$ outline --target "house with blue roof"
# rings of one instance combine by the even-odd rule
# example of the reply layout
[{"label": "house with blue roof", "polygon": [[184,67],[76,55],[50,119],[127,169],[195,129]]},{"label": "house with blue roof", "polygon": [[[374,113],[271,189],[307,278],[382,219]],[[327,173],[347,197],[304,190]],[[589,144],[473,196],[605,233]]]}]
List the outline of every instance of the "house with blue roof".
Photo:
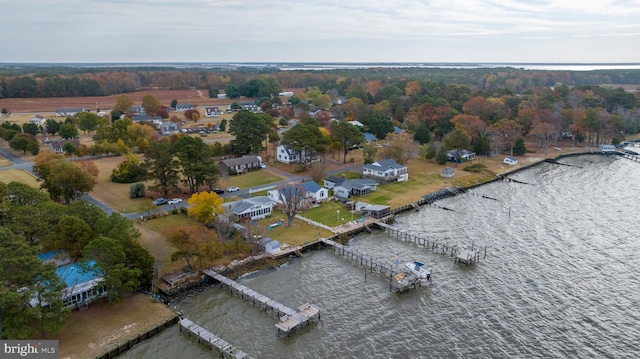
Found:
[{"label": "house with blue roof", "polygon": [[407,166],[398,164],[394,159],[386,159],[384,160],[380,160],[373,163],[364,165],[363,168],[363,176],[367,178],[371,178],[385,182],[399,182],[408,180],[408,171]]},{"label": "house with blue roof", "polygon": [[369,142],[377,142],[377,137],[374,135],[370,133],[366,132],[365,134],[364,132],[364,138]]}]

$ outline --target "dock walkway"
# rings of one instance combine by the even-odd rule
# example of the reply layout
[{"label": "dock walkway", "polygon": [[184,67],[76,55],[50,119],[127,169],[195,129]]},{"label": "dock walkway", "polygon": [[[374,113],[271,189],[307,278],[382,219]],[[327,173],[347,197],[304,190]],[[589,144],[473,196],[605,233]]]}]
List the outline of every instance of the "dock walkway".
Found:
[{"label": "dock walkway", "polygon": [[195,335],[199,343],[203,343],[207,345],[212,349],[216,349],[221,353],[223,358],[244,359],[254,359],[246,353],[234,347],[234,346],[210,332],[206,329],[186,318],[182,318],[179,322],[181,332],[183,328],[189,333],[189,337],[191,334]]},{"label": "dock walkway", "polygon": [[486,257],[486,247],[461,248],[454,244],[450,246],[449,243],[441,243],[435,238],[431,239],[414,235],[404,231],[395,228],[385,223],[381,222],[376,224],[385,230],[388,235],[410,243],[414,243],[419,246],[429,249],[433,252],[448,255],[457,263],[474,264],[478,263],[480,259],[480,253],[484,250],[484,257]]},{"label": "dock walkway", "polygon": [[287,333],[296,328],[305,324],[311,320],[316,318],[320,318],[320,308],[310,303],[305,303],[296,310],[278,302],[216,272],[212,270],[208,269],[202,272],[211,277],[229,288],[232,293],[234,292],[240,294],[243,299],[251,300],[254,306],[257,304],[264,306],[265,310],[269,311],[269,309],[273,310],[281,320],[276,324],[277,330]]},{"label": "dock walkway", "polygon": [[348,259],[369,271],[379,274],[384,277],[388,277],[390,282],[390,289],[395,288],[400,291],[404,291],[410,289],[421,286],[422,282],[417,276],[397,276],[400,274],[405,274],[405,272],[397,269],[396,265],[389,263],[383,262],[369,255],[347,248],[343,245],[329,239],[321,238],[320,241],[332,247],[335,253],[339,253],[344,258]]}]

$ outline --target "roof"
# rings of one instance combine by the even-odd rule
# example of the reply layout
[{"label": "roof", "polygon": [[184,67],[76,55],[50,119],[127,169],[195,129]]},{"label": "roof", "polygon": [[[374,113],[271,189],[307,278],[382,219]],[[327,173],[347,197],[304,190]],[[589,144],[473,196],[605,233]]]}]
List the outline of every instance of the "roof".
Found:
[{"label": "roof", "polygon": [[49,144],[50,145],[52,149],[56,150],[56,149],[60,150],[64,150],[64,146],[68,143],[71,143],[74,147],[78,147],[81,145],[80,144],[79,140],[75,139],[70,139],[72,140],[58,140],[50,141]]},{"label": "roof", "polygon": [[352,180],[346,180],[340,185],[339,186],[343,187],[348,190],[352,190],[350,189],[355,188],[362,189],[371,186],[377,186],[378,184],[375,180],[371,179],[354,179]]},{"label": "roof", "polygon": [[368,205],[368,206],[364,208],[364,210],[371,211],[378,211],[390,208],[390,206],[386,205]]},{"label": "roof", "polygon": [[335,176],[330,176],[326,178],[325,181],[331,182],[337,185],[341,185],[346,179],[341,177]]},{"label": "roof", "polygon": [[189,103],[184,103],[180,104],[176,104],[176,107],[174,108],[189,108],[194,107],[194,105]]},{"label": "roof", "polygon": [[348,121],[348,123],[353,125],[356,126],[360,127],[364,127],[364,125],[360,122],[356,120],[352,121]]},{"label": "roof", "polygon": [[475,152],[464,149],[459,150],[453,149],[446,152],[448,156],[456,156],[456,151],[459,151],[460,155],[460,156],[469,155],[475,154]]},{"label": "roof", "polygon": [[162,121],[162,117],[160,116],[140,115],[134,115],[136,116],[132,116],[131,118],[133,122],[144,121]]},{"label": "roof", "polygon": [[272,205],[273,201],[266,196],[258,196],[238,201],[226,203],[224,206],[230,212],[237,213],[235,214],[243,213],[250,209],[251,207],[258,206]]},{"label": "roof", "polygon": [[95,261],[91,260],[84,265],[80,265],[79,263],[72,263],[56,268],[56,273],[60,279],[66,283],[67,287],[71,288],[83,283],[102,277],[102,275]]},{"label": "roof", "polygon": [[321,188],[318,184],[313,181],[309,181],[305,182],[302,182],[301,185],[305,192],[311,192],[315,193],[321,189]]},{"label": "roof", "polygon": [[402,129],[397,126],[394,126],[394,132],[397,134],[402,133],[407,131],[403,129]]},{"label": "roof", "polygon": [[219,162],[230,168],[231,167],[253,163],[258,163],[262,162],[257,158],[259,157],[254,155],[251,155],[247,156],[243,156],[241,157],[222,160]]},{"label": "roof", "polygon": [[387,159],[383,160],[380,160],[376,162],[362,166],[365,168],[371,170],[386,170],[390,168],[393,169],[399,169],[406,168],[406,166],[398,164],[395,160],[391,159]]},{"label": "roof", "polygon": [[374,134],[368,133],[364,133],[364,138],[368,141],[377,141],[377,139]]}]

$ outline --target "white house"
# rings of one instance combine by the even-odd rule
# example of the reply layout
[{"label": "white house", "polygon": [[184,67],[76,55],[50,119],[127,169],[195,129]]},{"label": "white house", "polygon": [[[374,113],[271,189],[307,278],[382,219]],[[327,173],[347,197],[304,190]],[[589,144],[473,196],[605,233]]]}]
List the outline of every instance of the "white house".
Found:
[{"label": "white house", "polygon": [[342,177],[332,176],[330,176],[323,180],[324,184],[324,187],[328,189],[332,189],[336,186],[338,186],[342,184],[346,179]]},{"label": "white house", "polygon": [[208,106],[206,107],[205,108],[205,116],[208,117],[215,117],[220,116],[221,112],[218,106]]},{"label": "white house", "polygon": [[38,126],[42,126],[44,125],[46,121],[45,117],[44,117],[40,115],[36,115],[28,120],[28,123],[34,124]]},{"label": "white house", "polygon": [[163,122],[159,127],[159,129],[160,133],[164,136],[166,136],[174,134],[178,134],[180,131],[179,125],[175,123],[171,122]]},{"label": "white house", "polygon": [[408,171],[407,166],[398,164],[394,159],[385,159],[369,164],[363,166],[363,176],[381,180],[386,182],[395,181],[400,182],[408,180]]},{"label": "white house", "polygon": [[56,116],[59,117],[66,116],[71,117],[78,113],[86,111],[84,108],[59,108],[55,110]]},{"label": "white house", "polygon": [[605,153],[609,153],[617,151],[614,145],[606,144],[600,144],[599,147],[600,151]]},{"label": "white house", "polygon": [[300,163],[302,160],[302,156],[305,156],[306,163],[312,162],[314,155],[314,153],[304,151],[301,153],[295,150],[284,145],[278,145],[277,150],[276,148],[277,154],[276,158],[278,162],[287,163],[285,164]]},{"label": "white house", "polygon": [[186,103],[182,104],[176,104],[175,110],[179,112],[184,112],[188,110],[194,110],[195,108],[196,107],[192,104]]},{"label": "white house", "polygon": [[[300,184],[302,188],[304,198],[308,199],[312,202],[316,203],[323,202],[328,200],[328,189],[320,187],[318,184],[312,181],[307,181]],[[285,190],[281,192],[278,188],[268,191],[268,197],[276,203],[281,203],[285,200],[286,196],[285,194],[292,191]]]},{"label": "white house", "polygon": [[476,153],[468,150],[463,149],[461,150],[453,149],[446,152],[447,157],[448,161],[455,162],[459,159],[461,161],[470,161],[475,159]]},{"label": "white house", "polygon": [[131,118],[133,123],[143,123],[147,122],[148,123],[152,123],[157,126],[161,126],[163,122],[162,117],[160,116],[137,115],[136,115]]},{"label": "white house", "polygon": [[518,160],[515,158],[511,156],[509,156],[504,158],[503,163],[509,165],[516,165],[518,164]]},{"label": "white house", "polygon": [[239,220],[255,220],[264,218],[272,214],[273,208],[273,201],[269,198],[265,196],[258,196],[238,201],[226,203],[224,205],[225,213],[226,215],[235,214]]},{"label": "white house", "polygon": [[143,106],[137,105],[133,105],[126,111],[129,113],[133,115],[142,115],[146,114],[146,112]]}]

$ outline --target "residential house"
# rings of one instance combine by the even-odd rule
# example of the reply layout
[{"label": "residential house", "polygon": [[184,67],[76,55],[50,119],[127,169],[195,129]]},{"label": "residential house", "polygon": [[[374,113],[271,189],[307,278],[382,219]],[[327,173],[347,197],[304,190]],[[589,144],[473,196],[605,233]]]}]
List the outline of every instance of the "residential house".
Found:
[{"label": "residential house", "polygon": [[159,127],[160,134],[164,136],[168,136],[174,134],[178,134],[180,131],[180,127],[177,123],[169,122],[163,122]]},{"label": "residential house", "polygon": [[131,118],[133,123],[151,123],[157,126],[161,126],[163,122],[162,117],[160,116],[139,115],[136,115]]},{"label": "residential house", "polygon": [[515,158],[511,156],[508,156],[504,158],[503,163],[509,165],[516,165],[518,164],[518,160]]},{"label": "residential house", "polygon": [[617,151],[614,145],[606,144],[600,144],[599,146],[599,150],[604,153],[609,153]]},{"label": "residential house", "polygon": [[59,108],[55,110],[55,112],[57,117],[68,116],[66,117],[71,117],[78,113],[86,111],[84,108]]},{"label": "residential house", "polygon": [[36,115],[28,120],[28,123],[37,125],[38,126],[44,126],[46,122],[46,118],[40,115]]},{"label": "residential house", "polygon": [[324,187],[328,189],[332,189],[336,186],[340,185],[347,179],[343,177],[331,176],[330,176],[325,179],[324,180]]},{"label": "residential house", "polygon": [[70,139],[72,140],[58,140],[50,141],[48,144],[49,150],[55,153],[64,153],[64,146],[68,143],[72,144],[75,148],[79,148],[80,144],[79,140],[75,139]]},{"label": "residential house", "polygon": [[398,134],[406,132],[406,130],[401,128],[397,126],[394,126],[394,133],[397,134]]},{"label": "residential house", "polygon": [[377,138],[376,136],[372,134],[367,132],[368,133],[364,133],[364,137],[366,141],[371,142],[377,142]]},{"label": "residential house", "polygon": [[272,214],[273,208],[273,201],[269,198],[265,196],[258,196],[238,201],[225,203],[224,206],[226,215],[230,215],[233,214],[237,216],[240,221],[247,220],[256,220],[264,218]]},{"label": "residential house", "polygon": [[252,102],[239,102],[241,103],[237,103],[241,106],[242,109],[257,113],[262,112],[262,111],[261,107]]},{"label": "residential house", "polygon": [[261,156],[250,155],[241,157],[226,159],[219,161],[219,167],[221,172],[229,174],[240,174],[249,171],[261,168],[262,160]]},{"label": "residential house", "polygon": [[206,107],[205,108],[205,116],[208,117],[216,117],[220,115],[221,113],[219,107],[215,106],[208,106]]},{"label": "residential house", "polygon": [[186,103],[182,104],[176,104],[175,109],[176,111],[180,112],[184,112],[188,110],[194,110],[195,108],[196,107],[192,104]]},{"label": "residential house", "polygon": [[365,177],[372,178],[386,182],[396,181],[399,182],[408,180],[408,171],[407,166],[398,164],[394,159],[385,159],[369,164],[363,165],[363,176]]},{"label": "residential house", "polygon": [[354,121],[348,121],[348,123],[353,125],[357,127],[365,127],[363,126],[365,125],[360,122],[356,120],[352,120]]},{"label": "residential house", "polygon": [[[466,161],[470,161],[475,159],[476,153],[465,149],[460,150],[454,149],[453,149],[446,152],[447,157],[449,161],[454,162],[461,161],[459,162]],[[458,158],[456,157],[459,156]]]},{"label": "residential house", "polygon": [[133,115],[145,115],[146,113],[144,107],[137,105],[132,105],[128,110],[127,112]]},{"label": "residential house", "polygon": [[[328,200],[328,189],[320,187],[318,184],[312,181],[307,181],[299,184],[301,186],[304,198],[309,200],[314,203],[323,202]],[[282,203],[286,197],[285,193],[293,193],[293,191],[289,191],[285,190],[281,191],[278,188],[268,191],[268,197],[276,203]]]},{"label": "residential house", "polygon": [[373,191],[377,190],[378,183],[372,179],[354,179],[352,180],[346,180],[342,182],[342,184],[333,186],[334,196],[344,199],[348,198],[352,195],[362,196],[367,194]]},{"label": "residential house", "polygon": [[277,152],[277,161],[288,164],[297,163],[301,163],[303,155],[307,163],[312,162],[314,155],[314,153],[303,151],[301,155],[301,153],[284,145],[279,145],[276,150]]}]

